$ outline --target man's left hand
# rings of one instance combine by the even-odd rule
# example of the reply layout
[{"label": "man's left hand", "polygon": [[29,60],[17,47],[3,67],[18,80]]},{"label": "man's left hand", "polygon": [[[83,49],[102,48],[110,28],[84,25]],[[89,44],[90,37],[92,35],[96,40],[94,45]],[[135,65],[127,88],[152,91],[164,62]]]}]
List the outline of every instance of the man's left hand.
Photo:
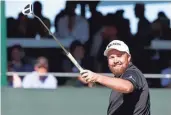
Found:
[{"label": "man's left hand", "polygon": [[97,82],[98,78],[98,74],[93,72],[89,70],[84,70],[79,73],[81,73],[81,77],[85,79],[87,83],[92,83]]}]

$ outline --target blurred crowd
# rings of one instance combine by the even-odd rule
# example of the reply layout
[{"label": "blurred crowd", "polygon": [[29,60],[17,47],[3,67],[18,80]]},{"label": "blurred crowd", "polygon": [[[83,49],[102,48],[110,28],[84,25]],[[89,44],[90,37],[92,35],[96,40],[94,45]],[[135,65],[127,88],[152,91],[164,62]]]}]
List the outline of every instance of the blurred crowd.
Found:
[{"label": "blurred crowd", "polygon": [[[136,4],[134,9],[135,15],[138,19],[137,32],[135,35],[132,34],[130,28],[130,23],[128,19],[124,18],[124,10],[119,10],[113,13],[109,13],[105,16],[100,12],[95,9],[99,5],[99,1],[67,1],[64,9],[58,14],[56,16],[54,23],[55,30],[54,35],[62,39],[68,38],[72,38],[76,39],[73,41],[68,49],[75,58],[84,68],[89,69],[96,72],[109,72],[106,59],[103,55],[104,50],[109,42],[115,39],[118,39],[123,41],[129,46],[131,53],[133,63],[144,73],[171,73],[171,63],[169,66],[169,61],[171,61],[171,51],[159,51],[147,49],[145,51],[144,47],[150,46],[150,42],[155,39],[162,40],[171,40],[171,36],[170,19],[166,16],[164,12],[158,12],[158,16],[156,20],[150,23],[145,16],[145,4]],[[79,72],[78,70],[63,53],[61,49],[53,48],[49,49],[45,48],[38,49],[28,48],[24,48],[19,44],[17,44],[8,49],[8,71],[25,72],[32,72],[30,75],[24,76],[13,75],[8,77],[9,85],[15,87],[23,87],[46,88],[57,88],[58,85],[63,85],[68,84],[71,82],[78,86],[86,86],[76,78],[59,77],[55,77],[52,75],[44,76],[45,73],[50,72]],[[39,21],[35,18],[30,18],[19,13],[17,20],[12,17],[7,18],[7,35],[8,39],[17,38],[34,38],[39,35],[42,39],[52,39],[48,32]],[[42,19],[46,26],[50,29],[52,25],[49,18],[42,15],[42,3],[37,1],[33,3],[33,9],[34,13]],[[148,79],[148,82],[151,87],[167,87],[171,82],[166,79]],[[88,19],[83,15],[76,15],[75,10],[77,5],[83,6],[88,5],[89,9],[91,13],[91,17]],[[167,67],[167,71],[163,71],[166,69]],[[36,76],[38,77],[31,77]]]}]

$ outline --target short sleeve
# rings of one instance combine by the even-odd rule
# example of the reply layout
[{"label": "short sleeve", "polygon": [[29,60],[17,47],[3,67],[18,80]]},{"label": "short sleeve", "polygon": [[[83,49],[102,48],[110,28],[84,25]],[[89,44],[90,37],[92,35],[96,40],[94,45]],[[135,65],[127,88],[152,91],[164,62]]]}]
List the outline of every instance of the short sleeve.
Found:
[{"label": "short sleeve", "polygon": [[134,90],[138,90],[142,88],[142,80],[140,75],[137,75],[139,74],[135,71],[133,70],[129,70],[127,71],[123,74],[122,78],[129,81],[133,84],[134,88]]}]

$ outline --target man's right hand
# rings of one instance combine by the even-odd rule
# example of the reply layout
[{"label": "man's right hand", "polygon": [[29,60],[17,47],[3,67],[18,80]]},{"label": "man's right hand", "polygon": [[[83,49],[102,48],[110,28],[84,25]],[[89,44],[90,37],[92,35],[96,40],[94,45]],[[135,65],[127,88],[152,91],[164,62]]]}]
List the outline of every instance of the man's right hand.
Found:
[{"label": "man's right hand", "polygon": [[22,81],[20,77],[15,73],[13,73],[13,88],[21,88],[22,86]]},{"label": "man's right hand", "polygon": [[88,87],[93,87],[93,84],[95,83],[88,83],[83,77],[79,76],[78,79],[79,80],[85,84],[88,84]]}]

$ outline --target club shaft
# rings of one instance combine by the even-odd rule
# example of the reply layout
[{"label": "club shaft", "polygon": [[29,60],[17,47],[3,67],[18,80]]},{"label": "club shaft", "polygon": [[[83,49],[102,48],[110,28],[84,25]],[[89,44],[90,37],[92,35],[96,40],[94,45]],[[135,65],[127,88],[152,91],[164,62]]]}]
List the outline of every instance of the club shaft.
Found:
[{"label": "club shaft", "polygon": [[78,69],[80,71],[80,73],[83,69],[75,59],[71,54],[71,53],[67,51],[64,47],[54,35],[44,23],[39,17],[34,14],[32,15],[35,17],[42,23],[49,33],[60,46],[66,54],[67,56]]},{"label": "club shaft", "polygon": [[49,29],[39,17],[34,14],[32,15],[35,17],[42,23],[49,33],[55,40],[60,46],[64,51],[67,55],[69,53],[63,46],[59,41],[53,34]]}]

